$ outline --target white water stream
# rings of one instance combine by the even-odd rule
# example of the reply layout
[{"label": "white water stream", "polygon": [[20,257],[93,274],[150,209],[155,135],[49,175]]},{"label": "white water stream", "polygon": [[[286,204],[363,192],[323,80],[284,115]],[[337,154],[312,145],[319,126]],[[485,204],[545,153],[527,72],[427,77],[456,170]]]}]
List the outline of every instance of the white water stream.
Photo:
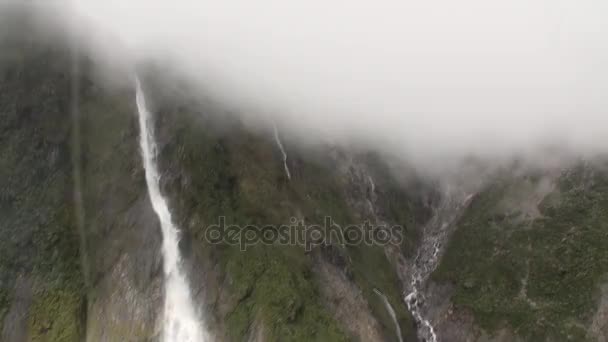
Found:
[{"label": "white water stream", "polygon": [[285,172],[288,179],[289,180],[291,180],[291,177],[289,169],[287,163],[287,155],[281,142],[276,124],[273,123],[274,137],[277,144],[282,154]]},{"label": "white water stream", "polygon": [[163,237],[162,245],[163,267],[165,278],[165,294],[162,338],[163,342],[200,342],[209,341],[209,335],[203,328],[194,308],[189,287],[186,278],[181,269],[181,259],[178,245],[179,239],[179,231],[173,222],[166,199],[161,194],[159,182],[160,178],[156,163],[156,147],[151,116],[147,108],[145,98],[139,79],[136,78],[136,101],[139,119],[140,131],[140,144],[145,172],[145,176],[149,195],[153,208],[159,218]]},{"label": "white water stream", "polygon": [[398,321],[396,314],[393,308],[388,299],[382,292],[377,289],[374,288],[373,290],[382,300],[388,312],[392,319],[395,326],[396,332],[399,342],[403,342],[401,330]]},{"label": "white water stream", "polygon": [[438,263],[440,255],[448,237],[450,227],[471,199],[472,195],[450,187],[446,187],[440,203],[434,210],[433,216],[429,222],[424,226],[422,241],[412,267],[410,286],[410,292],[405,297],[405,301],[408,308],[418,325],[418,337],[425,342],[437,342],[438,340],[435,329],[430,321],[423,316],[423,310],[425,303],[425,297],[422,289],[431,273],[434,271]]}]

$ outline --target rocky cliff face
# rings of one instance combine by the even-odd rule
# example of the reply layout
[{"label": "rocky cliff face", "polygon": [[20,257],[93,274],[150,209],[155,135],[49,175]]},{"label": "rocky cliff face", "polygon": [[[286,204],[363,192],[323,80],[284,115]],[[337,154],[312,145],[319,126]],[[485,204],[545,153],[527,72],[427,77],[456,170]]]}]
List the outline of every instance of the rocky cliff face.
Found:
[{"label": "rocky cliff face", "polygon": [[[68,112],[70,83],[68,78],[69,60],[65,58],[69,50],[47,45],[33,48],[38,42],[30,32],[11,32],[3,29],[0,94],[1,129],[0,168],[0,227],[2,234],[0,265],[1,286],[2,340],[42,340],[42,336],[57,340],[75,340],[81,336],[86,307],[84,292],[84,280],[79,253],[80,240],[76,228],[72,190],[72,178],[70,134],[71,122]],[[63,58],[48,58],[54,54]]]},{"label": "rocky cliff face", "polygon": [[[3,340],[71,341],[76,340],[117,340],[124,336],[137,336],[144,339],[155,334],[155,322],[162,290],[158,273],[160,236],[146,196],[136,141],[137,135],[130,91],[112,90],[91,80],[92,66],[86,58],[75,60],[68,45],[34,24],[26,14],[15,11],[14,22],[5,22],[1,64],[2,168],[2,256]],[[80,73],[74,74],[74,64],[80,65]]]}]

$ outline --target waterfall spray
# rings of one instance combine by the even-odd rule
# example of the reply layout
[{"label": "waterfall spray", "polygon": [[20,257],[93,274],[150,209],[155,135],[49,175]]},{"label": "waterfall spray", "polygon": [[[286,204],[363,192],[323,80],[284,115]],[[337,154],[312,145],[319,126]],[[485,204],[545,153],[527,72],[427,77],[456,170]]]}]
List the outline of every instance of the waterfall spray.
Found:
[{"label": "waterfall spray", "polygon": [[198,318],[194,309],[189,288],[186,279],[181,269],[181,259],[178,245],[179,239],[179,232],[172,219],[166,199],[161,194],[159,182],[160,178],[156,163],[156,146],[150,114],[147,108],[145,99],[139,79],[135,78],[136,90],[136,101],[139,119],[140,131],[140,143],[148,192],[153,208],[160,221],[163,239],[162,244],[163,266],[165,278],[165,293],[163,331],[163,342],[201,342],[209,340],[208,333],[202,329],[201,322]]}]

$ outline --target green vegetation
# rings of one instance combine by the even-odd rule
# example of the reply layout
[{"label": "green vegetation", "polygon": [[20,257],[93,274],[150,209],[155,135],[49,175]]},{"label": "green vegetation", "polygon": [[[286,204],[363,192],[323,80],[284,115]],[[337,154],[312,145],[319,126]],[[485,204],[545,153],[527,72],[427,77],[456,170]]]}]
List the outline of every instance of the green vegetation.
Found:
[{"label": "green vegetation", "polygon": [[379,289],[387,298],[395,310],[402,333],[406,341],[412,341],[416,340],[416,332],[412,318],[409,313],[405,308],[400,284],[393,266],[387,259],[382,248],[377,246],[371,246],[362,245],[358,246],[349,247],[349,254],[352,258],[352,265],[354,280],[362,290],[370,305],[373,314],[384,327],[389,336],[394,337],[394,326],[391,318],[381,298],[372,291],[375,288]]},{"label": "green vegetation", "polygon": [[503,179],[487,189],[477,196],[461,220],[441,262],[433,277],[435,281],[455,283],[454,303],[473,311],[477,322],[483,327],[491,331],[506,323],[527,340],[536,341],[549,339],[583,341],[590,316],[594,312],[599,286],[607,280],[608,266],[608,202],[608,175],[588,167],[579,166],[570,172],[562,175],[557,182],[557,189],[547,196],[538,206],[541,216],[531,220],[522,217],[522,212],[517,210],[507,210],[503,205],[505,199],[512,195],[510,191],[537,184],[538,178]]},{"label": "green vegetation", "polygon": [[[73,123],[69,111],[71,103],[69,48],[36,41],[35,34],[25,41],[16,40],[0,54],[0,234],[3,238],[0,242],[0,320],[11,307],[18,278],[23,277],[31,305],[25,308],[27,335],[31,341],[75,341],[83,338],[87,306],[91,307],[110,290],[98,285],[122,255],[141,242],[141,234],[132,229],[139,213],[129,212],[145,192],[137,141],[138,133],[131,93],[111,91],[88,79],[92,66],[83,61],[80,94],[80,143],[73,145]],[[161,107],[157,127],[164,190],[170,194],[175,219],[191,238],[197,253],[207,253],[217,263],[229,285],[229,312],[221,319],[226,322],[231,340],[241,340],[260,321],[267,340],[310,341],[340,341],[349,339],[321,300],[319,280],[315,273],[315,260],[300,246],[254,246],[243,252],[236,246],[213,246],[205,243],[201,228],[217,222],[218,216],[225,216],[228,224],[286,224],[295,216],[309,224],[322,224],[327,215],[343,226],[354,222],[358,216],[349,199],[352,180],[334,168],[334,162],[317,151],[301,151],[288,147],[294,176],[291,182],[286,180],[280,155],[272,138],[250,133],[239,121],[228,118],[220,125],[207,114],[190,111],[191,104],[185,102]],[[410,318],[401,300],[400,285],[381,247],[356,246],[348,247],[334,246],[348,263],[340,266],[362,290],[388,336],[394,336],[394,327],[381,301],[372,291],[376,287],[386,294],[396,310],[405,336],[413,334]],[[378,169],[379,187],[385,189],[378,203],[387,210],[381,214],[392,222],[410,226],[416,206],[383,169]],[[80,237],[74,217],[81,203],[74,203],[74,166],[80,167],[85,226]],[[144,287],[154,270],[135,275],[134,285]],[[167,99],[173,95],[163,91],[163,96],[150,98]]]},{"label": "green vegetation", "polygon": [[80,289],[74,288],[45,291],[35,295],[31,308],[29,319],[29,328],[30,334],[29,339],[33,342],[41,342],[45,341],[54,342],[70,342],[80,340],[83,335],[82,326],[81,327],[83,303]]},{"label": "green vegetation", "polygon": [[80,267],[78,235],[73,220],[70,153],[69,144],[71,123],[66,113],[69,85],[63,71],[68,69],[58,47],[33,47],[21,41],[11,42],[8,55],[21,56],[18,63],[11,58],[0,60],[0,146],[0,241],[0,317],[4,317],[10,305],[18,277],[29,279],[20,286],[31,286],[32,302],[29,312],[28,336],[35,341],[77,341],[81,335],[81,307],[84,296],[84,286]]},{"label": "green vegetation", "polygon": [[213,130],[203,130],[191,123],[201,119],[181,113],[172,136],[176,137],[163,152],[163,156],[174,159],[165,165],[179,176],[169,180],[166,188],[179,191],[172,200],[177,216],[191,220],[194,216],[197,222],[192,231],[202,248],[215,248],[222,265],[231,280],[231,292],[236,301],[233,309],[225,318],[229,327],[230,339],[242,340],[256,320],[263,321],[265,337],[269,340],[307,341],[312,340],[336,341],[345,340],[344,335],[318,301],[319,296],[313,280],[310,261],[301,247],[279,246],[253,246],[243,252],[236,246],[210,246],[205,243],[201,227],[217,222],[219,216],[225,216],[228,224],[273,224],[288,223],[293,211],[292,197],[299,195],[286,187],[281,165],[270,142],[244,135],[234,139],[209,136]]},{"label": "green vegetation", "polygon": [[308,341],[310,340],[337,341],[346,340],[343,334],[317,300],[319,296],[314,285],[311,266],[295,248],[286,248],[271,246],[256,246],[245,252],[235,251],[225,266],[232,278],[234,295],[238,298],[238,303],[227,318],[232,339],[238,340],[245,336],[251,323],[259,316],[265,324],[266,338],[270,340]]},{"label": "green vegetation", "polygon": [[[230,290],[234,303],[229,313],[223,318],[227,322],[231,340],[242,340],[257,323],[262,322],[266,340],[304,341],[313,340],[338,341],[347,339],[342,328],[334,321],[320,299],[318,278],[314,275],[314,264],[302,246],[279,246],[255,245],[242,252],[238,246],[210,245],[205,242],[203,228],[218,221],[219,216],[226,216],[226,223],[244,226],[251,224],[289,224],[291,216],[304,219],[307,224],[322,224],[326,215],[342,225],[355,222],[355,214],[346,201],[347,177],[331,169],[332,161],[321,157],[318,153],[289,150],[289,158],[298,169],[292,169],[293,180],[287,181],[280,156],[272,139],[250,134],[238,123],[229,122],[231,135],[222,134],[226,127],[217,127],[208,114],[192,112],[182,108],[174,111],[161,107],[159,117],[174,121],[169,125],[174,129],[165,133],[172,138],[161,151],[161,167],[166,170],[165,187],[170,194],[176,217],[183,218],[180,227],[188,227],[201,249],[210,250],[230,280]],[[414,333],[410,318],[401,300],[399,282],[381,247],[356,246],[344,248],[336,246],[346,260],[353,260],[346,270],[362,290],[370,305],[373,313],[385,327],[387,336],[395,336],[392,321],[379,297],[373,293],[373,288],[381,289],[395,306],[405,335]],[[405,198],[395,191],[390,199],[397,205],[399,199],[408,208]],[[166,120],[159,131],[161,142],[167,125]],[[398,216],[399,221],[407,221],[410,217]]]}]

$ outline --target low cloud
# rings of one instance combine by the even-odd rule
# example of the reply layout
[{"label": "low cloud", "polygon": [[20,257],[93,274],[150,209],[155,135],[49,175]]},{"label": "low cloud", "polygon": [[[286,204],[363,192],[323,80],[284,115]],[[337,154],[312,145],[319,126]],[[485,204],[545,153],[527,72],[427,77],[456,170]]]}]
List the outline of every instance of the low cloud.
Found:
[{"label": "low cloud", "polygon": [[[273,116],[285,132],[300,136],[367,145],[409,160],[435,163],[447,159],[461,159],[465,157],[502,158],[547,150],[589,154],[608,153],[608,2],[600,0],[517,0],[349,1],[333,0],[283,1],[277,0],[239,1],[173,0],[78,0],[59,4],[60,11],[82,28],[111,37],[95,46],[106,55],[139,61],[163,60],[241,111]],[[107,41],[120,41],[121,49]]]}]

